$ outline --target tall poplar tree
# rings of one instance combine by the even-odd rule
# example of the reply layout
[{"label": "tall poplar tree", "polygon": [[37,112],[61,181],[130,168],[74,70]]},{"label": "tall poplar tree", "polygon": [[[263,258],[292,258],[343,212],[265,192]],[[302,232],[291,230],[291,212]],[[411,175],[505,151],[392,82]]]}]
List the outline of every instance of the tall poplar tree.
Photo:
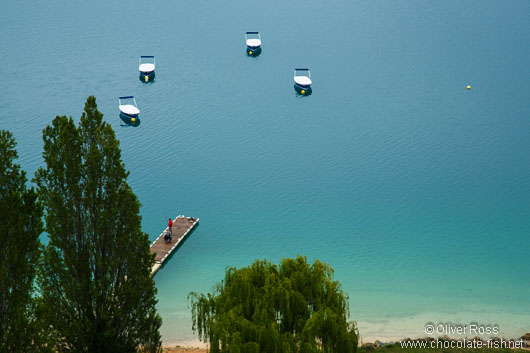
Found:
[{"label": "tall poplar tree", "polygon": [[239,269],[228,267],[223,281],[217,285],[214,293],[201,294],[191,293],[193,328],[203,340],[210,342],[210,353],[352,353],[357,351],[358,335],[355,323],[347,321],[349,315],[348,300],[339,283],[333,280],[333,269],[328,265],[316,260],[312,265],[308,264],[305,257],[299,256],[295,259],[283,259],[279,266],[266,261],[256,261],[251,266]]},{"label": "tall poplar tree", "polygon": [[40,197],[45,207],[46,230],[49,235],[49,242],[43,253],[38,281],[42,294],[45,319],[55,333],[57,352],[135,352],[139,351],[158,352],[161,344],[159,330],[161,319],[155,310],[156,290],[150,273],[154,258],[150,253],[148,236],[141,229],[140,203],[127,182],[128,173],[122,161],[119,143],[111,126],[102,120],[102,114],[98,111],[95,98],[91,96],[87,101],[78,127],[71,118],[59,115],[43,131],[44,149],[43,156],[47,167],[38,169],[35,179]]},{"label": "tall poplar tree", "polygon": [[33,298],[35,271],[39,255],[39,236],[42,231],[42,206],[38,203],[36,193],[33,188],[27,189],[25,172],[14,162],[17,158],[16,143],[11,133],[0,129],[0,352],[8,352],[13,353],[35,351],[34,344],[37,340],[38,331],[35,324],[34,307],[35,302]]}]

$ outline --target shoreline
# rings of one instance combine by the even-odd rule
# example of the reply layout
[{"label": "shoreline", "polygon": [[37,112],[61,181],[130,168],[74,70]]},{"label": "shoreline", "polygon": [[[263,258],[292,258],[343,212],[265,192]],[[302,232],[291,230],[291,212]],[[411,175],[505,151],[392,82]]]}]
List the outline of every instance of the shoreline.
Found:
[{"label": "shoreline", "polygon": [[[437,338],[432,337],[414,338],[415,339],[407,338],[403,338],[395,340],[386,341],[382,341],[378,339],[363,342],[359,339],[359,347],[364,347],[367,349],[374,349],[382,347],[402,341],[423,341],[427,342],[439,340],[442,341],[481,341],[486,344],[488,340],[499,341],[503,340],[506,341],[522,341],[522,345],[521,349],[530,350],[530,332],[520,336],[522,337],[508,339],[508,338],[493,337],[489,338],[475,337],[470,338],[466,337],[455,338],[447,336],[440,336]],[[208,345],[200,341],[187,341],[184,342],[162,346],[164,353],[208,353]]]},{"label": "shoreline", "polygon": [[190,347],[186,347],[180,346],[176,345],[178,346],[163,346],[162,348],[162,352],[167,353],[207,353],[207,348]]}]

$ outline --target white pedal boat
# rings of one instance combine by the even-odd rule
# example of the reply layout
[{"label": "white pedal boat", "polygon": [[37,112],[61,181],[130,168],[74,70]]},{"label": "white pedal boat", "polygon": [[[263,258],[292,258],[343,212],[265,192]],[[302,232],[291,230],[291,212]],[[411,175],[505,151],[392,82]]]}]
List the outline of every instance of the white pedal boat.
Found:
[{"label": "white pedal boat", "polygon": [[156,65],[155,57],[153,56],[141,56],[139,60],[139,70],[141,74],[146,75],[150,74],[155,71]]},{"label": "white pedal boat", "polygon": [[257,54],[261,49],[262,42],[261,40],[261,36],[259,32],[246,32],[245,35],[246,44],[247,48],[247,53],[252,56],[255,52]]},{"label": "white pedal boat", "polygon": [[295,69],[294,70],[294,83],[302,89],[308,89],[312,83],[311,77],[310,70],[306,68],[297,68]]},{"label": "white pedal boat", "polygon": [[140,111],[137,106],[135,98],[132,96],[122,96],[124,97],[119,97],[119,107],[120,113],[121,113],[129,117],[135,118],[139,115]]}]

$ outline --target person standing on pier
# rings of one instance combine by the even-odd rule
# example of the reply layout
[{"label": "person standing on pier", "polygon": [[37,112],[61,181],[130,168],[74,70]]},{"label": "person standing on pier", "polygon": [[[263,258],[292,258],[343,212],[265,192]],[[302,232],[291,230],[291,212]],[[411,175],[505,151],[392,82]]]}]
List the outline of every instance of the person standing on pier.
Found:
[{"label": "person standing on pier", "polygon": [[172,229],[173,223],[171,218],[169,218],[168,227],[168,229],[169,241],[173,240],[172,239]]}]

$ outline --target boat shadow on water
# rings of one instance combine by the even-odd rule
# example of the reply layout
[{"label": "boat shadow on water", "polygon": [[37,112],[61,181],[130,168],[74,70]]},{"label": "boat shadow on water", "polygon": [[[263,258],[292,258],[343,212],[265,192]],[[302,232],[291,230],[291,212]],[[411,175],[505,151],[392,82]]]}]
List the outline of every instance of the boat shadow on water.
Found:
[{"label": "boat shadow on water", "polygon": [[256,58],[261,55],[262,51],[262,48],[260,47],[256,49],[254,49],[247,47],[245,50],[247,58],[248,57],[252,57]]},{"label": "boat shadow on water", "polygon": [[304,96],[308,96],[312,94],[312,88],[310,87],[300,87],[299,85],[295,84],[293,85],[295,92],[296,90],[296,96],[299,97]]},{"label": "boat shadow on water", "polygon": [[150,73],[140,73],[139,76],[139,80],[143,83],[150,84],[154,82],[155,80],[155,73],[154,71]]},{"label": "boat shadow on water", "polygon": [[125,127],[127,126],[138,127],[141,123],[140,119],[137,117],[132,117],[127,115],[120,112],[120,119],[125,123],[120,125]]}]

